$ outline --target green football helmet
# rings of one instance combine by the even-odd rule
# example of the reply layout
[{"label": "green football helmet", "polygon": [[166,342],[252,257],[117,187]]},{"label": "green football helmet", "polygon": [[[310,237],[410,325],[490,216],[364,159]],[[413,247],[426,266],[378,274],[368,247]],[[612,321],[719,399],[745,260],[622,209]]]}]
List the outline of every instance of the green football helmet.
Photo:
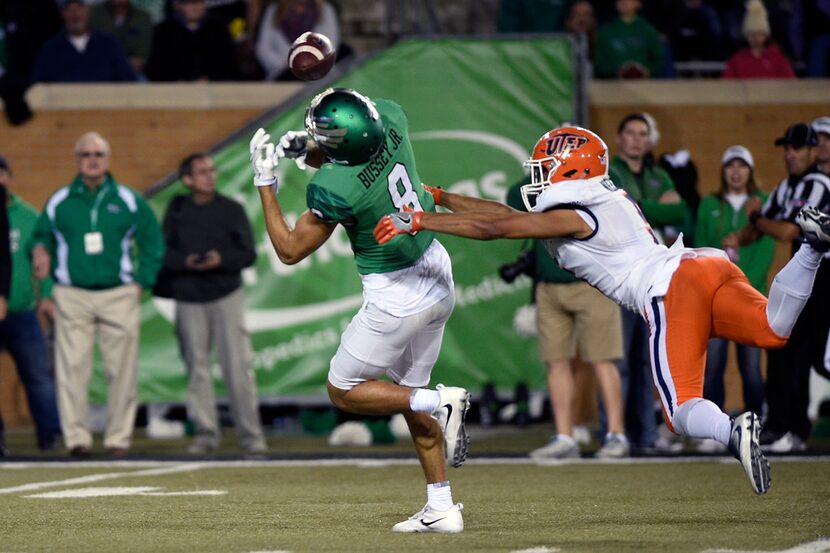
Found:
[{"label": "green football helmet", "polygon": [[305,114],[305,126],[309,135],[324,152],[329,160],[337,164],[353,166],[362,164],[372,159],[382,148],[385,137],[385,131],[379,113],[369,98],[351,89],[343,88],[330,88],[314,97]]}]

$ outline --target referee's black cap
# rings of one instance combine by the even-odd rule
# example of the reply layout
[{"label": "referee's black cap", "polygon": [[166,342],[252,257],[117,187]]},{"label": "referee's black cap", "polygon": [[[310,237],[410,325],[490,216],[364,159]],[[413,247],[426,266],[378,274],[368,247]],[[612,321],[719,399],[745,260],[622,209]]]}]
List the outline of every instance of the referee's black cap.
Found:
[{"label": "referee's black cap", "polygon": [[787,128],[783,136],[776,139],[775,146],[784,146],[789,145],[795,148],[801,148],[805,146],[814,146],[818,144],[818,138],[816,133],[810,125],[805,123],[795,123]]}]

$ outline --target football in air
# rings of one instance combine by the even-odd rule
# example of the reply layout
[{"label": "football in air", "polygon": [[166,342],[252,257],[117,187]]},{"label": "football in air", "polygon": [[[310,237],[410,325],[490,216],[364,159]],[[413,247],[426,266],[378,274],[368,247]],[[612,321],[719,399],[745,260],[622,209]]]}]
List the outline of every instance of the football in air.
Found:
[{"label": "football in air", "polygon": [[289,68],[296,77],[305,81],[314,81],[322,78],[331,70],[335,61],[336,53],[329,38],[322,34],[313,32],[305,32],[296,39],[289,50],[288,61]]}]

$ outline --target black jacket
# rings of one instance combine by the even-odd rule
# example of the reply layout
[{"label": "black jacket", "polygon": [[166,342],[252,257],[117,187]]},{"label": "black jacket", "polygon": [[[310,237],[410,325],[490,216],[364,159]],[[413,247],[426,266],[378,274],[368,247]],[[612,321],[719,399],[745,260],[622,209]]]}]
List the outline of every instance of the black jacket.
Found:
[{"label": "black jacket", "polygon": [[213,81],[224,81],[236,79],[238,74],[235,56],[235,48],[227,28],[218,20],[208,14],[196,30],[189,30],[177,15],[166,19],[155,27],[150,55],[145,68],[146,76],[153,81],[191,81],[203,78]]},{"label": "black jacket", "polygon": [[[242,206],[236,202],[217,193],[212,201],[201,205],[194,203],[189,195],[175,197],[168,206],[163,222],[163,229],[166,247],[163,268],[170,273],[172,297],[176,300],[201,303],[218,300],[241,287],[241,271],[255,262],[256,254],[251,227]],[[191,254],[203,254],[211,250],[218,250],[222,260],[220,267],[207,271],[195,271],[185,267],[185,258]]]}]

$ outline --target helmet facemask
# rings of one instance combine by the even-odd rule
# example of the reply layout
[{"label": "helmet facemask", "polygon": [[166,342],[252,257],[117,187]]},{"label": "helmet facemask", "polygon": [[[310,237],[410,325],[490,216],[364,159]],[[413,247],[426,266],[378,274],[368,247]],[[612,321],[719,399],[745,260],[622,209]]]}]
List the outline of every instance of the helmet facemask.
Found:
[{"label": "helmet facemask", "polygon": [[546,188],[552,184],[553,177],[558,168],[562,165],[562,157],[567,157],[569,151],[565,150],[560,156],[552,156],[538,159],[531,158],[522,164],[529,169],[531,177],[531,183],[521,187],[522,199],[525,206],[528,211],[533,211],[537,198]]}]

